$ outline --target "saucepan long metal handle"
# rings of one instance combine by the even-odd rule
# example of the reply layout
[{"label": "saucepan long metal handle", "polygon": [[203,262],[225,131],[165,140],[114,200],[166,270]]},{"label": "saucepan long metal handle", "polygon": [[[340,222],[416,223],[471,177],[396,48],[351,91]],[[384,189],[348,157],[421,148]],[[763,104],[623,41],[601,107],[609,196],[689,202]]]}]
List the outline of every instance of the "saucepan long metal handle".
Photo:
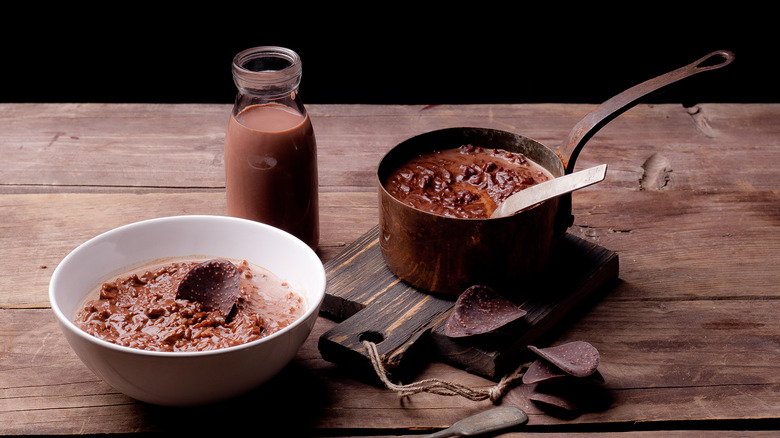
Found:
[{"label": "saucepan long metal handle", "polygon": [[[564,162],[566,173],[571,173],[580,151],[584,145],[596,132],[613,119],[635,105],[640,101],[683,79],[699,73],[721,68],[732,62],[735,57],[733,53],[727,50],[720,50],[711,53],[692,63],[639,84],[613,97],[595,108],[576,124],[558,150],[558,154]],[[721,58],[720,62],[710,63],[717,58]]]}]

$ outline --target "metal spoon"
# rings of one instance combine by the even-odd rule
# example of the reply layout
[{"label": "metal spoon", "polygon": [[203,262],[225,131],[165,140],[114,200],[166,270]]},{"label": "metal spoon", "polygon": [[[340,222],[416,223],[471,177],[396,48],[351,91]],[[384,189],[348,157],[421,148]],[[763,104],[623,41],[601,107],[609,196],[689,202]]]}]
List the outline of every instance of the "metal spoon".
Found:
[{"label": "metal spoon", "polygon": [[479,413],[458,421],[448,428],[426,436],[425,438],[441,438],[457,436],[472,436],[500,430],[506,428],[526,423],[528,418],[524,411],[516,407],[510,406],[503,406]]},{"label": "metal spoon", "polygon": [[524,189],[510,196],[503,202],[498,207],[492,214],[490,218],[496,218],[508,216],[544,201],[585,187],[601,181],[605,178],[607,165],[603,164],[595,167],[561,176]]}]

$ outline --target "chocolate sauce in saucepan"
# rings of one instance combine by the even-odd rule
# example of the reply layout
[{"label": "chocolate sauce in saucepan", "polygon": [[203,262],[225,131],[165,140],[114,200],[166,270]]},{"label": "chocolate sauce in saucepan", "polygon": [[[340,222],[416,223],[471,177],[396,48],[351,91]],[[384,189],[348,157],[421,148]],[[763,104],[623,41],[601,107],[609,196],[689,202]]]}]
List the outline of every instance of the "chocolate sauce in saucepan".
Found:
[{"label": "chocolate sauce in saucepan", "polygon": [[488,218],[501,202],[514,193],[536,184],[552,179],[551,173],[522,154],[499,149],[492,149],[465,145],[458,148],[439,150],[417,156],[397,168],[385,181],[385,187],[389,194],[401,202],[418,209],[442,216],[458,218]]}]

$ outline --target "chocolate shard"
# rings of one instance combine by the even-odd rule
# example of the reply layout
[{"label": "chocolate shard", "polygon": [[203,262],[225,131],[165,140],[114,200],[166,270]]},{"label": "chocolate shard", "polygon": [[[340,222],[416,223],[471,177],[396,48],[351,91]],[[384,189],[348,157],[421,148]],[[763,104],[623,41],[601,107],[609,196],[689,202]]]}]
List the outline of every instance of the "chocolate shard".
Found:
[{"label": "chocolate shard", "polygon": [[476,285],[468,288],[458,297],[452,312],[445,324],[444,331],[446,336],[454,338],[472,336],[491,332],[508,324],[524,316],[527,312],[523,310],[487,286]]},{"label": "chocolate shard", "polygon": [[177,292],[177,298],[200,302],[206,311],[215,311],[227,318],[232,311],[239,294],[240,282],[240,274],[237,267],[227,260],[213,259],[201,263],[192,268],[185,276],[180,283]]},{"label": "chocolate shard", "polygon": [[576,377],[563,371],[544,359],[538,359],[532,363],[523,375],[522,380],[523,384],[550,383],[557,383],[564,384],[579,381],[594,383],[603,383],[604,379],[600,372],[597,370],[590,375],[585,377]]},{"label": "chocolate shard", "polygon": [[577,401],[564,395],[544,392],[534,390],[528,395],[528,399],[534,402],[571,412],[579,411],[581,409]]},{"label": "chocolate shard", "polygon": [[570,375],[562,371],[545,360],[539,359],[533,362],[525,372],[522,378],[522,382],[525,384],[532,384],[555,379],[560,379],[570,377]]},{"label": "chocolate shard", "polygon": [[561,380],[552,380],[537,383],[530,388],[526,397],[551,414],[562,414],[568,416],[585,412],[598,412],[607,409],[613,401],[609,393],[598,380],[591,377],[583,379],[570,376]]},{"label": "chocolate shard", "polygon": [[547,348],[540,348],[530,345],[527,347],[538,355],[563,371],[575,377],[586,377],[592,375],[596,370],[599,364],[599,354],[596,348],[584,341],[575,341],[569,343]]}]

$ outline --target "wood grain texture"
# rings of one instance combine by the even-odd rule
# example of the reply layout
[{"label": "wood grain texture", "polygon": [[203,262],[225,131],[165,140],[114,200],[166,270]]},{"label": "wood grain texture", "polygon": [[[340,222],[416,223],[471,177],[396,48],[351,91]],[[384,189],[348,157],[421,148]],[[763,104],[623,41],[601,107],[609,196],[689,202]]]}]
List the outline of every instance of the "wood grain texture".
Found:
[{"label": "wood grain texture", "polygon": [[486,335],[465,339],[451,339],[444,333],[443,327],[455,303],[452,297],[435,296],[410,286],[395,276],[385,265],[378,242],[379,228],[375,227],[325,265],[329,280],[322,312],[340,323],[320,337],[319,348],[324,359],[361,372],[372,371],[371,359],[362,341],[366,340],[376,344],[383,366],[393,379],[408,377],[430,361],[444,361],[471,372],[497,381],[529,359],[526,347],[555,329],[567,319],[583,312],[586,304],[617,279],[619,267],[618,256],[614,253],[577,237],[566,235],[561,241],[547,271],[517,287],[500,291],[527,314],[518,322]]},{"label": "wood grain texture", "polygon": [[[549,345],[584,339],[598,348],[611,406],[571,418],[552,417],[528,400],[526,385],[515,386],[502,401],[528,411],[530,436],[610,436],[612,430],[628,437],[666,436],[776,436],[780,397],[780,328],[776,317],[780,292],[780,196],[777,164],[780,158],[780,104],[708,104],[690,108],[669,104],[637,106],[610,123],[591,139],[577,161],[582,168],[608,163],[607,180],[573,195],[574,225],[568,233],[620,255],[619,282],[570,324],[549,338]],[[221,214],[224,210],[224,181],[221,152],[228,106],[212,105],[0,104],[0,270],[0,434],[8,436],[193,432],[198,428],[175,420],[182,412],[137,403],[104,384],[79,361],[61,334],[47,303],[47,287],[52,271],[69,251],[90,237],[127,222],[174,214]],[[591,107],[585,104],[405,106],[317,105],[310,107],[319,147],[322,243],[319,254],[325,264],[378,224],[374,168],[388,148],[412,135],[444,127],[481,126],[518,132],[547,144],[557,144]],[[422,393],[400,401],[396,394],[320,357],[318,338],[338,325],[324,316],[291,365],[269,385],[243,398],[204,410],[186,411],[187,417],[234,418],[234,427],[285,425],[304,436],[416,436],[485,409],[492,404]],[[439,378],[477,387],[491,387],[493,381],[443,362],[427,363],[414,378]],[[666,184],[653,190],[640,186],[644,164],[653,156],[665,158]]]}]

